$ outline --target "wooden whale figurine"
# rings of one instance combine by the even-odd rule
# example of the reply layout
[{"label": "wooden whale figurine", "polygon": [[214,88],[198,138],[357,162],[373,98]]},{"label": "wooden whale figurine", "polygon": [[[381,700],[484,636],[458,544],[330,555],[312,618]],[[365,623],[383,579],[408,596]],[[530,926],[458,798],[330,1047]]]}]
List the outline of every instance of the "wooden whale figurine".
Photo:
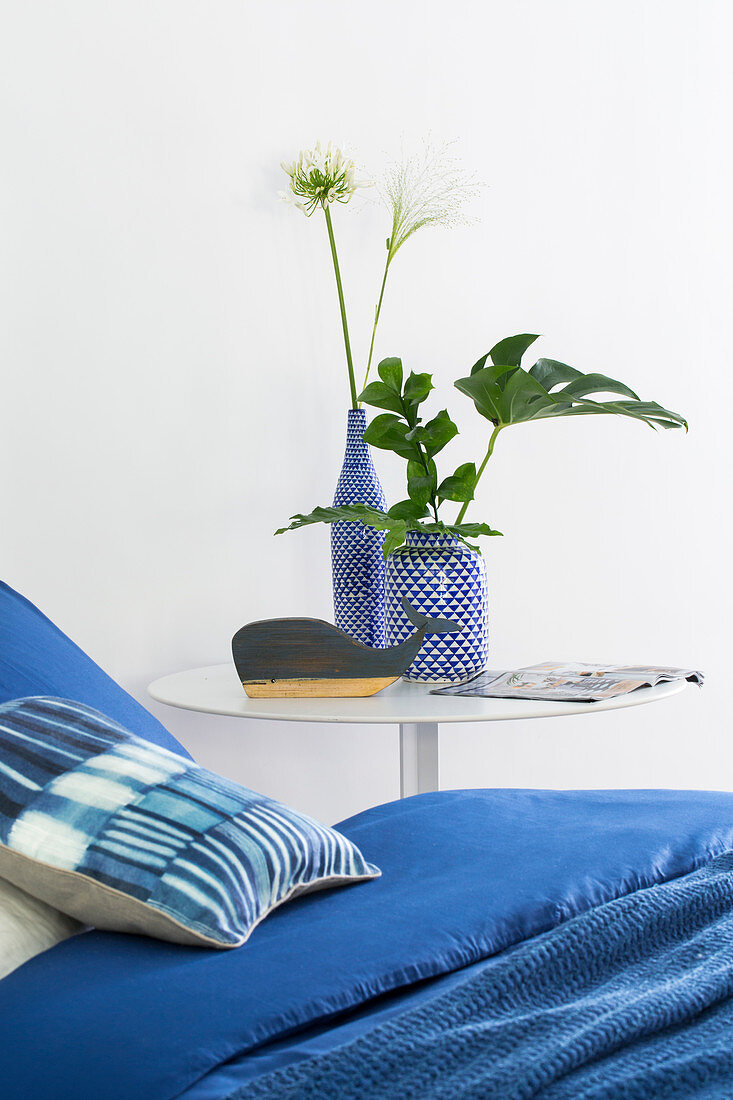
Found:
[{"label": "wooden whale figurine", "polygon": [[253,698],[314,697],[363,697],[372,695],[396,681],[416,656],[427,634],[458,633],[463,626],[449,620],[425,616],[415,609],[404,597],[401,602],[407,616],[418,629],[399,645],[388,648],[372,648],[364,645],[326,621],[307,618],[272,619],[251,623],[241,628],[232,638],[232,651],[235,665],[246,694]]}]

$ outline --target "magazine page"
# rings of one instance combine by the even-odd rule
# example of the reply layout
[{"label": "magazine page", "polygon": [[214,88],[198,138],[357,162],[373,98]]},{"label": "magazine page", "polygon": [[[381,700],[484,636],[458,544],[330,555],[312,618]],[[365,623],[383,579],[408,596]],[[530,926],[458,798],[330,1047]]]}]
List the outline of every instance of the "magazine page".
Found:
[{"label": "magazine page", "polygon": [[514,698],[559,701],[592,702],[627,694],[640,688],[654,686],[663,681],[683,679],[699,684],[703,683],[703,674],[696,671],[657,666],[612,666],[583,662],[564,663],[549,661],[516,670],[504,671],[484,671],[466,683],[433,690],[432,694],[495,698]]}]

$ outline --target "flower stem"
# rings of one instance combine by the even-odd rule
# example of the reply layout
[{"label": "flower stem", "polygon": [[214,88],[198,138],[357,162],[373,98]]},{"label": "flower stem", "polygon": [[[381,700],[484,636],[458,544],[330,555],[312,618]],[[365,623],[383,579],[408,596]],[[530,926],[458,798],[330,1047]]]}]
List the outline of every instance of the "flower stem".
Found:
[{"label": "flower stem", "polygon": [[327,203],[323,203],[323,208],[325,216],[334,268],[338,294],[346,354],[352,405],[352,409],[358,408],[353,365],[343,291],[335,241],[329,207]]},{"label": "flower stem", "polygon": [[[427,453],[423,445],[418,440],[417,447],[420,462],[428,479],[431,480],[429,461]],[[401,395],[399,399],[402,409],[402,416],[411,428],[415,427],[417,416],[415,408],[411,417],[404,399]],[[435,492],[432,492],[428,503],[433,512],[436,523],[439,522],[438,510],[439,504],[437,501]]]},{"label": "flower stem", "polygon": [[[489,441],[487,452],[481,464],[477,473],[475,485],[477,485],[493,452],[496,439],[501,428],[501,425],[495,425]],[[456,519],[456,524],[461,523],[465,515],[469,502],[467,501],[463,503]]]},{"label": "flower stem", "polygon": [[389,268],[393,254],[389,249],[377,305],[375,312],[375,316],[370,345],[367,365],[362,390],[366,387],[368,380],[373,354],[376,333],[380,315],[382,302],[386,284]]}]

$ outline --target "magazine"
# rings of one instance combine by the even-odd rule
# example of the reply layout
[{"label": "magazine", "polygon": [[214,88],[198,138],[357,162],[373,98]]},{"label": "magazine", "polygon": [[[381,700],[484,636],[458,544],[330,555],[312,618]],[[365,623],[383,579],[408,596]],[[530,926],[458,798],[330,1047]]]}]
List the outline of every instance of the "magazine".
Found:
[{"label": "magazine", "polygon": [[510,671],[484,671],[466,682],[432,690],[431,694],[458,696],[496,698],[511,698],[573,702],[595,702],[630,693],[641,688],[655,686],[660,683],[676,680],[684,680],[701,686],[705,677],[700,671],[654,666],[612,666],[581,662],[547,662]]}]

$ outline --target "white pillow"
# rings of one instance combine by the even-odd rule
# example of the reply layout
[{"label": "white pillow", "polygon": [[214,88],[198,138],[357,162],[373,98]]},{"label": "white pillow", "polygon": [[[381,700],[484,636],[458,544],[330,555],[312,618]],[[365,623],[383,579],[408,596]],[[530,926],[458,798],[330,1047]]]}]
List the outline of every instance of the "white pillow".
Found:
[{"label": "white pillow", "polygon": [[31,896],[7,881],[0,879],[0,980],[29,959],[80,931],[84,925],[47,904]]}]

